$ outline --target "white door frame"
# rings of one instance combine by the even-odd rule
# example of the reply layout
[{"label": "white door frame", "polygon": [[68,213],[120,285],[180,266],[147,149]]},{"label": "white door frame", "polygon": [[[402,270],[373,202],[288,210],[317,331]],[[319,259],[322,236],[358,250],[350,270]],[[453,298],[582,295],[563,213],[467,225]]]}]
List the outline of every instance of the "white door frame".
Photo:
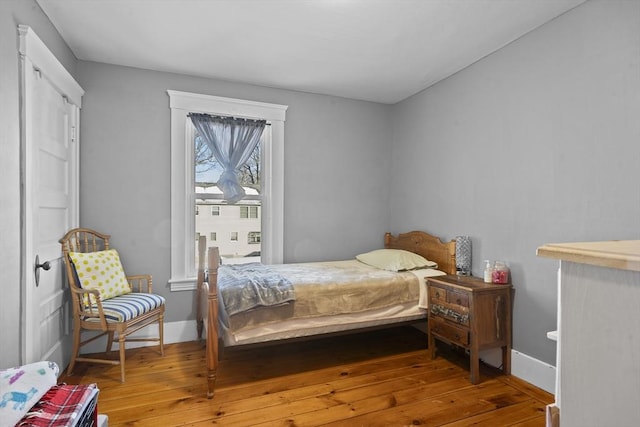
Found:
[{"label": "white door frame", "polygon": [[31,106],[29,101],[33,95],[34,70],[42,78],[46,78],[55,89],[71,106],[70,126],[76,130],[72,138],[72,145],[69,162],[69,222],[75,227],[79,222],[79,112],[84,91],[30,27],[19,24],[20,84],[20,128],[21,162],[20,168],[21,182],[21,249],[20,253],[21,265],[21,287],[22,291],[20,329],[20,357],[21,363],[30,363],[42,357],[40,343],[28,338],[39,335],[37,329],[39,313],[35,312],[34,263],[35,253],[34,242],[36,237],[32,227],[33,209],[31,196],[33,172],[29,153],[34,144],[31,120]]}]

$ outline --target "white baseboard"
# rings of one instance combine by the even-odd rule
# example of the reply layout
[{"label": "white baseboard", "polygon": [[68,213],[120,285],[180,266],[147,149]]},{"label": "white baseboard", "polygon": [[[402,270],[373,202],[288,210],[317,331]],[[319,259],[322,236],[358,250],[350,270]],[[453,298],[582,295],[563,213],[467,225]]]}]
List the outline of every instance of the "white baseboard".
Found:
[{"label": "white baseboard", "polygon": [[[512,350],[512,357],[511,374],[550,393],[555,393],[556,368],[555,367],[516,350]],[[198,339],[195,320],[164,323],[164,342],[168,344],[182,342],[194,341]],[[501,367],[501,349],[482,351],[480,357],[482,361],[492,366]],[[104,352],[106,345],[106,336],[83,347],[82,354]],[[157,325],[152,325],[131,335],[136,337],[157,336]],[[152,345],[156,343],[134,342],[127,343],[127,348],[134,348]],[[117,341],[113,346],[112,350],[117,350],[119,347]]]},{"label": "white baseboard", "polygon": [[553,394],[555,393],[556,371],[556,367],[541,361],[518,351],[512,349],[512,357],[511,374],[528,382],[541,389]]},{"label": "white baseboard", "polygon": [[[553,394],[555,391],[556,368],[553,366],[520,352],[512,349],[511,354],[511,374],[535,386]],[[480,359],[488,365],[500,368],[502,364],[502,354],[501,349],[492,349],[480,352]]]},{"label": "white baseboard", "polygon": [[[512,349],[511,354],[511,374],[529,383],[550,393],[555,393],[556,368],[553,366],[520,352]],[[480,358],[484,363],[497,368],[502,368],[502,352],[500,348],[480,351]]]}]

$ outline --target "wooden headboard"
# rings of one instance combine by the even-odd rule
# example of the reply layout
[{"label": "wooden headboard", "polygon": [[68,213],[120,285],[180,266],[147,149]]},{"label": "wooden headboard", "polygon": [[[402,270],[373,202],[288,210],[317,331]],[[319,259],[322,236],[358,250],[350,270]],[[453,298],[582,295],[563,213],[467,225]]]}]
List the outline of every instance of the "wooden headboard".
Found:
[{"label": "wooden headboard", "polygon": [[456,274],[455,247],[455,240],[451,240],[450,242],[444,243],[437,237],[421,231],[413,231],[406,233],[400,233],[397,237],[388,232],[384,236],[385,248],[392,249],[400,249],[419,254],[425,258],[438,264],[438,269],[450,274]]}]

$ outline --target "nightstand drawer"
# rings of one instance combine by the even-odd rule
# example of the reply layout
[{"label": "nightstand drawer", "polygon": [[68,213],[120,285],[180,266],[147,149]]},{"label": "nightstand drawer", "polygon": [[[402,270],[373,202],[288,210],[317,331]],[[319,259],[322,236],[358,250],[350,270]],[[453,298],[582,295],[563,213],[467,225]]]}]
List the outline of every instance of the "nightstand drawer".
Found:
[{"label": "nightstand drawer", "polygon": [[469,326],[469,295],[462,292],[458,292],[451,289],[430,284],[429,287],[429,310],[433,315],[442,317],[459,324]]},{"label": "nightstand drawer", "polygon": [[435,316],[439,316],[461,325],[469,326],[470,322],[470,318],[468,309],[463,307],[451,304],[442,304],[430,303],[429,306],[430,313]]},{"label": "nightstand drawer", "polygon": [[448,301],[450,304],[454,304],[463,307],[468,308],[469,306],[469,298],[468,294],[459,292],[452,291],[448,291],[447,294]]},{"label": "nightstand drawer", "polygon": [[430,301],[436,303],[440,304],[444,303],[453,304],[463,307],[469,307],[469,295],[465,293],[431,285],[429,288],[429,293]]},{"label": "nightstand drawer", "polygon": [[428,289],[429,291],[429,302],[432,304],[443,304],[447,302],[447,293],[446,289],[429,285]]},{"label": "nightstand drawer", "polygon": [[434,334],[440,337],[448,340],[453,343],[465,346],[469,346],[469,333],[468,329],[455,326],[435,317],[430,317],[428,321],[431,322],[430,331]]}]

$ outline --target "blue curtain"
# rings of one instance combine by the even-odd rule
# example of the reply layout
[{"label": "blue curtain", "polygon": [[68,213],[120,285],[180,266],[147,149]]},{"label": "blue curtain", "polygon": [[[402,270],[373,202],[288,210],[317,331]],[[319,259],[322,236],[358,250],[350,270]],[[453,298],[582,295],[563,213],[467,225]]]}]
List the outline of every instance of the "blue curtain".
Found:
[{"label": "blue curtain", "polygon": [[243,199],[245,195],[244,190],[238,181],[239,170],[247,161],[259,142],[267,121],[227,117],[221,117],[191,112],[188,116],[216,159],[224,168],[217,185],[223,193],[225,200],[229,203],[235,203]]}]

